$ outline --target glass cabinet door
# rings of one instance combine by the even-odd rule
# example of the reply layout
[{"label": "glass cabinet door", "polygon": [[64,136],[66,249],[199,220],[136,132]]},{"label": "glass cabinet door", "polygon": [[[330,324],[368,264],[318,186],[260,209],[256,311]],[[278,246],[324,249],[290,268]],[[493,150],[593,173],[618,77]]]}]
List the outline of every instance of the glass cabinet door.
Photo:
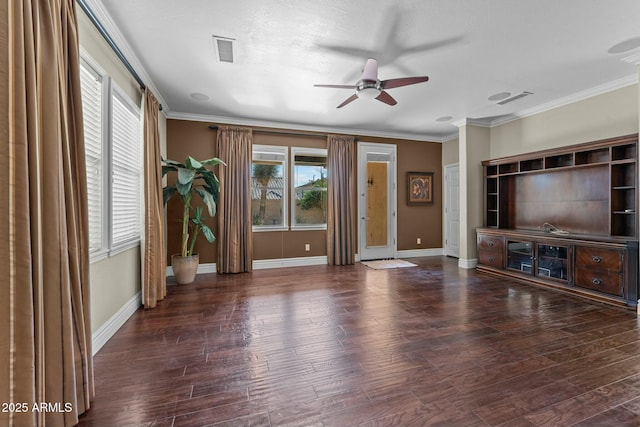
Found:
[{"label": "glass cabinet door", "polygon": [[533,247],[531,242],[524,242],[507,240],[507,268],[519,271],[525,273],[533,274],[533,259],[534,261],[533,252]]},{"label": "glass cabinet door", "polygon": [[541,244],[537,244],[537,275],[540,276],[558,279],[564,281],[568,281],[568,247],[564,246]]}]

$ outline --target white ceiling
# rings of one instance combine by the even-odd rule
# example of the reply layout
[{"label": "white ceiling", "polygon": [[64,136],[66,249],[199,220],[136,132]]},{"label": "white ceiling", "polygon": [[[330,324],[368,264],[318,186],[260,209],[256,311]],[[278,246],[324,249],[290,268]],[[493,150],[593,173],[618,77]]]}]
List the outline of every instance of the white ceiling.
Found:
[{"label": "white ceiling", "polygon": [[[207,121],[401,137],[422,140],[444,140],[458,133],[452,122],[467,118],[490,124],[638,82],[638,67],[625,59],[640,53],[640,0],[447,0],[222,0],[93,0],[88,2],[149,87],[155,90],[168,117],[200,119]],[[428,75],[430,82],[388,90],[399,103],[392,107],[375,100],[359,99],[339,110],[335,107],[354,92],[344,89],[314,88],[314,84],[355,84],[368,57],[378,59],[380,80],[407,76]],[[234,63],[221,63],[217,58],[212,35],[234,38]],[[500,107],[487,98],[502,91],[516,94],[526,90],[534,94]],[[628,40],[632,49],[610,53],[611,48]],[[448,115],[453,119],[444,123],[435,120]],[[194,94],[205,94],[208,100],[194,99]]]}]

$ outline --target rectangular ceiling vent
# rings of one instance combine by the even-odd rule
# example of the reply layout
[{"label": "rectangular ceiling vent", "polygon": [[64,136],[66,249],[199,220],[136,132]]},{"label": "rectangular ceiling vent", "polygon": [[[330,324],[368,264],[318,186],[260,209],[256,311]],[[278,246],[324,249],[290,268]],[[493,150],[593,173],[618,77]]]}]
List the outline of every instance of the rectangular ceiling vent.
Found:
[{"label": "rectangular ceiling vent", "polygon": [[498,105],[502,105],[515,101],[519,99],[533,94],[533,93],[525,91],[523,92],[497,102]]},{"label": "rectangular ceiling vent", "polygon": [[215,48],[218,58],[220,62],[234,63],[233,50],[233,42],[236,40],[232,38],[213,35],[213,39]]}]

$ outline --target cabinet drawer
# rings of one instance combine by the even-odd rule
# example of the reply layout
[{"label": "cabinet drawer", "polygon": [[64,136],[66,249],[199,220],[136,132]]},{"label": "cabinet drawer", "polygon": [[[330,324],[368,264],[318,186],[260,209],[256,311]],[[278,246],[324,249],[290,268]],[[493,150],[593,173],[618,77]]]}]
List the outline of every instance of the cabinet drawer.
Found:
[{"label": "cabinet drawer", "polygon": [[503,268],[503,257],[501,251],[489,250],[480,250],[478,255],[479,263],[485,265],[497,268]]},{"label": "cabinet drawer", "polygon": [[578,246],[576,249],[576,267],[588,267],[619,272],[621,272],[623,267],[623,256],[622,251],[617,250]]},{"label": "cabinet drawer", "polygon": [[575,285],[581,287],[606,293],[618,296],[623,296],[622,287],[622,275],[617,273],[612,273],[607,271],[587,268],[577,269]]},{"label": "cabinet drawer", "polygon": [[486,250],[502,252],[503,246],[503,241],[501,237],[489,236],[479,236],[479,250]]}]

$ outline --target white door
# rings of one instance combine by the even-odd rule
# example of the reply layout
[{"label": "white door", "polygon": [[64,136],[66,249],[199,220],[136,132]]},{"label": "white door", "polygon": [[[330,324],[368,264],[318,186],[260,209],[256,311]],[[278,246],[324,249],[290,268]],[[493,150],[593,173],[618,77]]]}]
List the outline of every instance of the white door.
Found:
[{"label": "white door", "polygon": [[383,144],[360,142],[358,146],[358,207],[359,229],[359,254],[361,260],[384,259],[396,258],[396,232],[397,228],[396,219],[396,208],[397,204],[396,191],[396,146],[392,144]]},{"label": "white door", "polygon": [[459,195],[459,164],[445,165],[445,255],[459,258],[460,228]]}]

